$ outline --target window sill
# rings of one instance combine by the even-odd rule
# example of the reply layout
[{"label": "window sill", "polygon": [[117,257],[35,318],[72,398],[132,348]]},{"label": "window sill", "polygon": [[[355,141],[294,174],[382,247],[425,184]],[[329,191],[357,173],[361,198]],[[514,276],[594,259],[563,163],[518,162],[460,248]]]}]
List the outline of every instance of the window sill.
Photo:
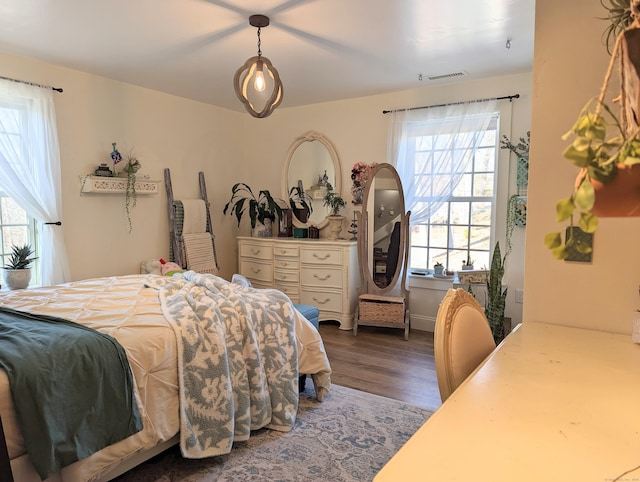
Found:
[{"label": "window sill", "polygon": [[409,274],[408,279],[409,287],[422,288],[441,290],[446,290],[453,287],[454,277],[446,277],[440,278],[436,277],[432,274],[423,275]]}]

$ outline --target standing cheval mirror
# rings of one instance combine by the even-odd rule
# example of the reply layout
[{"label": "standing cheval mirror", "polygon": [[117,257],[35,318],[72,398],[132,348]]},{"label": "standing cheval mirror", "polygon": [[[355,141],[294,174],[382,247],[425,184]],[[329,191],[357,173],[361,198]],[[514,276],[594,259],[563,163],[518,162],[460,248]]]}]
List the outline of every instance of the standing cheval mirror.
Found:
[{"label": "standing cheval mirror", "polygon": [[406,277],[409,247],[409,222],[410,212],[405,212],[404,195],[400,178],[395,168],[390,164],[384,163],[376,166],[372,171],[365,188],[362,213],[356,213],[358,221],[358,252],[360,276],[360,285],[358,305],[354,322],[354,336],[357,336],[358,326],[376,326],[405,329],[404,338],[408,339],[410,326],[409,315],[409,292],[406,286]]}]

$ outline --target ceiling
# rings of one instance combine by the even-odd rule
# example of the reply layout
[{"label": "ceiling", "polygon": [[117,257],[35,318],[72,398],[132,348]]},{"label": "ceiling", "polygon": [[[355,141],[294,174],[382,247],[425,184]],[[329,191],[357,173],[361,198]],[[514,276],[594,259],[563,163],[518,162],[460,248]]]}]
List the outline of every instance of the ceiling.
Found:
[{"label": "ceiling", "polygon": [[[233,89],[233,74],[249,58],[257,54],[257,29],[248,24],[250,14],[266,14],[272,23],[261,31],[262,52],[278,70],[284,86],[283,108],[377,94],[455,81],[530,71],[532,67],[535,0],[107,0],[3,0],[0,5],[0,51],[35,58],[74,69],[239,111],[244,110]],[[447,77],[462,72],[463,76]],[[22,79],[37,82],[43,79]]]}]

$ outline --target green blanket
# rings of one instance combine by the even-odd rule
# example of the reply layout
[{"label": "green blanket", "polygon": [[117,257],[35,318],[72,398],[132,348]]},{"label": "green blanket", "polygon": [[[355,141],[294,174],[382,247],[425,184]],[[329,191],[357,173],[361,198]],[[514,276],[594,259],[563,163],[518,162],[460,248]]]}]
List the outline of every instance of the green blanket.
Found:
[{"label": "green blanket", "polygon": [[142,424],[134,394],[132,375],[124,349],[114,338],[78,324],[54,317],[30,314],[0,307],[0,364],[8,374],[13,402],[28,453],[34,466],[43,480],[68,465],[141,430]]}]

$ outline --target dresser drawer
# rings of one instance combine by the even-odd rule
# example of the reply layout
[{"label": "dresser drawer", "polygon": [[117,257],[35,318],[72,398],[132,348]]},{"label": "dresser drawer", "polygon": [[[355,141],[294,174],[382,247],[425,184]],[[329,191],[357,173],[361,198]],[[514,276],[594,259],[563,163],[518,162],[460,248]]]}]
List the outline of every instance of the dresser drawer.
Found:
[{"label": "dresser drawer", "polygon": [[286,294],[294,303],[298,303],[300,298],[300,292],[298,284],[292,284],[285,282],[280,282],[276,281],[275,286],[276,289]]},{"label": "dresser drawer", "polygon": [[299,248],[296,246],[274,246],[274,252],[275,256],[280,257],[299,257]]},{"label": "dresser drawer", "polygon": [[240,243],[240,257],[248,257],[258,259],[271,260],[273,255],[273,247],[270,245],[259,244],[245,243]]},{"label": "dresser drawer", "polygon": [[246,259],[242,259],[240,265],[240,274],[241,274],[252,280],[257,280],[271,283],[273,279],[273,268],[271,264],[263,263]]},{"label": "dresser drawer", "polygon": [[342,293],[340,292],[314,291],[316,290],[301,289],[300,303],[315,306],[321,311],[330,311],[340,313],[343,311],[342,302]]},{"label": "dresser drawer", "polygon": [[343,266],[343,261],[342,250],[339,249],[323,248],[317,249],[302,249],[301,258],[302,263],[315,264],[332,265]]},{"label": "dresser drawer", "polygon": [[299,263],[297,259],[293,259],[285,258],[284,259],[276,258],[275,261],[275,268],[280,269],[299,270]]},{"label": "dresser drawer", "polygon": [[308,286],[341,289],[343,285],[342,269],[317,267],[309,268],[311,267],[301,270],[301,284],[306,287]]},{"label": "dresser drawer", "polygon": [[276,269],[274,275],[274,279],[277,281],[283,281],[287,282],[298,283],[300,279],[299,272],[297,271]]}]

